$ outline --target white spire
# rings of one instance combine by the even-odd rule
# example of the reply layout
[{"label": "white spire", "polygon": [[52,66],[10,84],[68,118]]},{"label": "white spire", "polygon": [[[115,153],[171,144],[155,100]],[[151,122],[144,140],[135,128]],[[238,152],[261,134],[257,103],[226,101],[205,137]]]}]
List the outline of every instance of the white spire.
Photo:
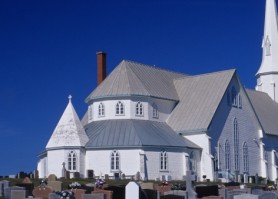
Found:
[{"label": "white spire", "polygon": [[262,62],[259,70],[255,76],[259,76],[265,73],[278,72],[278,40],[277,11],[276,4],[275,0],[266,0],[265,18],[264,31],[264,35],[262,43],[263,53],[262,58]]},{"label": "white spire", "polygon": [[85,145],[88,141],[89,140],[85,131],[81,123],[71,102],[72,97],[71,94],[68,98],[69,100],[68,104],[54,131],[46,147],[47,148],[59,147],[72,146],[85,146]]},{"label": "white spire", "polygon": [[265,16],[264,35],[262,43],[262,49],[263,49],[261,65],[256,75],[257,81],[256,90],[261,91],[266,93],[274,100],[278,103],[278,26],[276,0],[266,0]]}]

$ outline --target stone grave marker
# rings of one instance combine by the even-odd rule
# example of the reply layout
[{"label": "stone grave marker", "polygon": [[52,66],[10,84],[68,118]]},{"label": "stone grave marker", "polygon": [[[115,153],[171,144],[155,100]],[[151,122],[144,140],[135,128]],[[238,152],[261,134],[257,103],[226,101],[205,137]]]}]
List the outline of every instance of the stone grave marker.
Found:
[{"label": "stone grave marker", "polygon": [[4,190],[3,192],[4,189],[3,186],[3,182],[1,180],[0,183],[0,197],[2,197],[4,193],[3,194]]},{"label": "stone grave marker", "polygon": [[82,195],[85,194],[86,190],[84,189],[71,189],[73,190],[69,190],[67,191],[72,191],[74,193],[75,199],[82,199]]},{"label": "stone grave marker", "polygon": [[204,196],[206,197],[202,197],[202,199],[224,199],[224,197],[220,196]]},{"label": "stone grave marker", "polygon": [[246,192],[241,190],[233,191],[235,190],[231,191],[228,191],[227,195],[227,199],[234,199],[234,196],[239,195],[246,194]]},{"label": "stone grave marker", "polygon": [[140,192],[141,199],[143,195],[144,197],[142,198],[151,199],[160,199],[160,195],[158,191],[150,189],[141,189],[141,194]]},{"label": "stone grave marker", "polygon": [[117,197],[117,199],[125,199],[125,187],[123,186],[110,186],[108,187],[103,189],[113,191],[114,198],[116,195]]},{"label": "stone grave marker", "polygon": [[140,186],[135,182],[131,182],[133,181],[129,182],[126,186],[125,191],[125,199],[140,199],[139,192],[140,194]]},{"label": "stone grave marker", "polygon": [[8,187],[4,189],[4,195],[5,199],[11,199],[11,192],[14,190],[24,190],[24,188],[23,187],[11,186],[13,187]]},{"label": "stone grave marker", "polygon": [[149,189],[153,190],[154,188],[154,183],[150,182],[146,182],[148,183],[141,183],[140,187],[141,185],[141,189]]},{"label": "stone grave marker", "polygon": [[26,197],[26,190],[11,190],[11,199],[25,199]]},{"label": "stone grave marker", "polygon": [[21,182],[23,183],[17,183],[16,186],[23,187],[25,188],[26,192],[26,196],[31,196],[32,194],[33,188],[34,190],[34,185],[30,179],[29,177],[25,177],[23,181]]},{"label": "stone grave marker", "polygon": [[219,185],[213,185],[209,186],[196,186],[195,191],[196,189],[197,197],[200,198],[207,196],[217,196],[219,195],[218,186]]},{"label": "stone grave marker", "polygon": [[264,191],[262,187],[255,187],[251,188],[251,194],[256,195],[261,195],[265,192]]},{"label": "stone grave marker", "polygon": [[105,190],[101,189],[97,189],[97,190],[91,192],[94,193],[103,193],[105,197],[105,199],[113,199],[113,191]]},{"label": "stone grave marker", "polygon": [[196,193],[192,186],[192,178],[191,171],[186,171],[186,190],[188,198],[192,199],[196,199],[197,194]]},{"label": "stone grave marker", "polygon": [[259,196],[259,199],[277,199],[278,198],[278,194],[274,192],[264,192],[263,194]]},{"label": "stone grave marker", "polygon": [[48,186],[52,187],[52,190],[58,192],[56,191],[61,192],[62,190],[62,183],[61,181],[57,181],[57,179],[56,175],[52,174],[51,173],[48,177]]},{"label": "stone grave marker", "polygon": [[49,193],[49,199],[60,199],[60,196],[55,193]]},{"label": "stone grave marker", "polygon": [[105,199],[105,197],[103,193],[93,193],[91,194],[83,194],[83,195],[82,199]]},{"label": "stone grave marker", "polygon": [[259,199],[259,196],[258,195],[248,194],[243,194],[239,195],[235,195],[234,198],[235,199]]},{"label": "stone grave marker", "polygon": [[49,195],[52,191],[53,193],[52,187],[46,186],[39,186],[35,188],[34,188],[33,192],[32,192],[34,196],[38,198],[47,199],[49,198]]},{"label": "stone grave marker", "polygon": [[186,193],[188,192],[181,190],[171,190],[173,191],[168,191],[163,194],[166,195],[174,195],[181,196],[185,197],[187,194]]}]

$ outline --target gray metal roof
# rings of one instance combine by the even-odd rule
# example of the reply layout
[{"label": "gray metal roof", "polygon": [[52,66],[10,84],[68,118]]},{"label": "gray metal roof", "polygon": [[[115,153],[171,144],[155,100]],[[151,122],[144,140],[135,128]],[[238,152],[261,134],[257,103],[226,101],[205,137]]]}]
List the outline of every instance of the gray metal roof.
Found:
[{"label": "gray metal roof", "polygon": [[273,135],[278,135],[278,124],[277,120],[278,112],[278,104],[274,101],[271,99],[269,95],[263,92],[247,89],[246,90],[249,98],[252,104],[261,124],[265,133]]},{"label": "gray metal roof", "polygon": [[87,97],[86,102],[90,101],[92,99],[96,99],[104,97],[119,96],[135,96],[139,95],[156,97],[173,100],[178,100],[178,96],[173,83],[173,79],[183,77],[187,76],[186,75],[169,71],[163,70],[159,68],[153,67],[138,63],[124,60],[120,63],[102,83]]},{"label": "gray metal roof", "polygon": [[174,132],[167,124],[163,122],[159,122],[144,120],[135,120],[124,119],[120,120],[106,120],[93,122],[89,124],[84,128],[89,138],[89,143],[88,141],[85,148],[106,148],[139,147],[174,147],[183,148],[187,147],[192,148],[200,148],[195,144],[186,139],[180,135]]},{"label": "gray metal roof", "polygon": [[232,78],[235,73],[235,70],[228,70],[226,71],[216,72],[202,75],[192,76],[175,80],[174,83],[178,93],[180,101],[179,102],[166,122],[177,132],[189,132],[206,130],[209,126],[215,113]]}]

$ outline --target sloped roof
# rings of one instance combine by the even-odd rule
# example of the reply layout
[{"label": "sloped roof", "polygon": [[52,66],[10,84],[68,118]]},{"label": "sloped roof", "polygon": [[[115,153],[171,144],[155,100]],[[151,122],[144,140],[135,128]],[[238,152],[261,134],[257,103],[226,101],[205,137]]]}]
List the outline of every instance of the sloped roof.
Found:
[{"label": "sloped roof", "polygon": [[225,71],[217,72],[202,75],[192,76],[175,80],[174,81],[175,86],[179,96],[180,101],[179,102],[166,122],[173,128],[174,131],[181,132],[200,131],[205,130],[208,128],[213,117],[233,76],[235,74],[235,70],[229,70]]},{"label": "sloped roof", "polygon": [[106,120],[93,122],[86,126],[86,131],[90,141],[86,144],[86,148],[103,148],[126,147],[145,147],[149,146],[154,147],[158,146],[161,147],[182,147],[199,148],[198,146],[174,132],[167,124],[163,122],[159,122],[144,120],[131,120],[124,119],[120,120]]},{"label": "sloped roof", "polygon": [[71,97],[69,97],[69,102],[65,110],[49,140],[46,147],[47,149],[55,147],[76,146],[84,146],[88,142],[88,138],[84,129],[72,104],[71,101]]},{"label": "sloped roof", "polygon": [[134,62],[124,60],[120,63],[102,83],[87,97],[86,102],[90,101],[92,99],[96,99],[104,97],[117,96],[133,96],[131,95],[139,96],[137,95],[149,96],[167,99],[174,100],[178,100],[178,96],[173,83],[173,79],[187,76],[186,75],[164,70],[157,68]]},{"label": "sloped roof", "polygon": [[273,135],[278,135],[278,124],[277,120],[278,110],[278,104],[274,101],[271,98],[268,94],[263,92],[247,89],[246,90],[249,98],[252,104],[261,124],[265,133]]}]

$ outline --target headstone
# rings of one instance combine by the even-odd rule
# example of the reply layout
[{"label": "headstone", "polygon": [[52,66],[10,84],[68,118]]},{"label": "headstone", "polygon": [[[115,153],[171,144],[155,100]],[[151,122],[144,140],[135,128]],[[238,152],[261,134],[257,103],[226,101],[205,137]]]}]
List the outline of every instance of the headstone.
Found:
[{"label": "headstone", "polygon": [[55,193],[49,193],[49,199],[60,199],[60,196]]},{"label": "headstone", "polygon": [[185,197],[187,193],[186,191],[178,190],[173,190],[171,191],[165,192],[164,195],[174,195],[181,196]]},{"label": "headstone", "polygon": [[256,172],[255,179],[255,184],[258,184],[259,182],[258,172],[257,174]]},{"label": "headstone", "polygon": [[149,182],[145,183],[141,183],[140,187],[141,185],[141,189],[149,189],[153,190],[154,188],[154,184],[152,182]]},{"label": "headstone", "polygon": [[202,199],[224,199],[224,197],[220,196],[204,196],[206,197],[202,197]]},{"label": "headstone", "polygon": [[125,199],[125,186],[110,186],[103,189],[113,191],[114,198],[121,199]]},{"label": "headstone", "polygon": [[256,195],[261,195],[265,192],[264,191],[262,187],[255,187],[251,188],[251,194]]},{"label": "headstone", "polygon": [[192,199],[196,199],[196,195],[197,195],[193,188],[192,189],[192,184],[191,171],[187,171],[186,174],[187,178],[186,179],[186,189],[188,198]]},{"label": "headstone", "polygon": [[0,197],[2,197],[4,193],[3,192],[3,183],[4,182],[0,181]]},{"label": "headstone", "polygon": [[48,181],[56,181],[57,179],[56,175],[54,174],[50,174],[48,177]]},{"label": "headstone", "polygon": [[228,191],[227,198],[228,199],[232,199],[235,197],[233,196],[239,195],[246,194],[244,190],[239,190],[235,191]]},{"label": "headstone", "polygon": [[133,181],[129,182],[126,186],[125,191],[125,199],[140,199],[139,195],[140,187],[136,182],[131,182]]},{"label": "headstone", "polygon": [[248,194],[244,194],[240,195],[236,195],[235,194],[234,199],[259,199],[259,196],[258,195]]},{"label": "headstone", "polygon": [[91,194],[83,194],[83,195],[82,199],[105,199],[105,197],[103,193],[93,193]]},{"label": "headstone", "polygon": [[40,198],[44,199],[48,199],[49,195],[49,193],[53,192],[52,188],[48,186],[40,186],[35,188],[34,188],[33,192],[32,192],[34,196]]},{"label": "headstone", "polygon": [[93,193],[103,193],[105,197],[105,199],[113,199],[113,191],[106,190],[100,189],[97,190],[92,192]]},{"label": "headstone", "polygon": [[82,199],[82,195],[86,193],[84,192],[87,190],[81,189],[72,189],[74,190],[69,190],[72,191],[74,193],[75,199]]},{"label": "headstone", "polygon": [[14,190],[24,190],[24,188],[23,187],[11,186],[13,187],[8,187],[4,189],[4,193],[5,199],[11,199],[11,192]]},{"label": "headstone", "polygon": [[209,186],[196,186],[195,191],[196,189],[197,197],[200,198],[207,196],[218,196],[219,194],[218,189],[218,185],[213,185]]},{"label": "headstone", "polygon": [[259,199],[277,199],[278,198],[278,194],[274,192],[264,192],[263,194],[259,196]]},{"label": "headstone", "polygon": [[160,195],[158,191],[153,190],[149,189],[141,189],[140,198],[151,199],[160,199]]},{"label": "headstone", "polygon": [[11,193],[11,199],[25,199],[26,197],[26,190],[12,190]]},{"label": "headstone", "polygon": [[52,187],[52,190],[55,191],[59,191],[59,193],[62,189],[62,182],[60,181],[48,181],[48,186]]},{"label": "headstone", "polygon": [[22,182],[24,184],[32,184],[32,182],[29,177],[25,177]]}]

